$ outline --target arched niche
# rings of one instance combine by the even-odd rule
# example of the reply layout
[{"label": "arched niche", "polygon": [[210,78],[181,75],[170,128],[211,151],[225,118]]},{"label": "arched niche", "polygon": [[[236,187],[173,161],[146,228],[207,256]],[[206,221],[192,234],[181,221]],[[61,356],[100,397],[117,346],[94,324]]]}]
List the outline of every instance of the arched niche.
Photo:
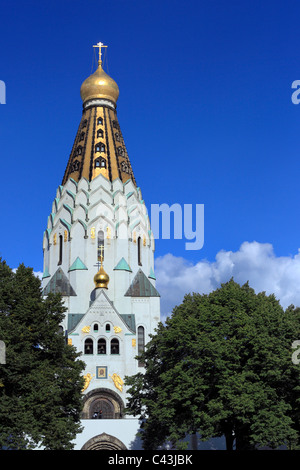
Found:
[{"label": "arched niche", "polygon": [[115,437],[107,434],[103,433],[99,435],[92,438],[85,443],[81,450],[111,450],[109,451],[127,450],[126,446],[124,445],[122,441],[121,441]]},{"label": "arched niche", "polygon": [[99,388],[89,391],[85,396],[84,404],[82,414],[82,419],[96,419],[95,414],[102,410],[102,419],[118,419],[122,418],[124,409],[124,405],[123,401],[119,395],[112,390],[104,388]]}]

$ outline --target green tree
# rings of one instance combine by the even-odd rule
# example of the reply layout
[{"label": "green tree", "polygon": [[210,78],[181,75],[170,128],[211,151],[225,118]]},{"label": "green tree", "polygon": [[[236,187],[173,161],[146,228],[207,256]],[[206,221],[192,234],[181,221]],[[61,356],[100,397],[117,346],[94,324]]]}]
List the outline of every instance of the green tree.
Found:
[{"label": "green tree", "polygon": [[26,449],[35,448],[39,445],[46,450],[68,450],[73,448],[72,441],[80,430],[80,414],[82,407],[82,397],[83,379],[81,374],[85,364],[78,359],[79,355],[72,346],[66,344],[65,338],[59,329],[65,311],[60,295],[52,294],[43,299],[40,280],[33,274],[33,269],[20,265],[15,274],[4,261],[0,259],[0,339],[6,342],[6,365],[0,365],[0,448]]},{"label": "green tree", "polygon": [[144,420],[142,435],[144,449],[154,449],[169,441],[176,447],[187,434],[199,433],[204,441],[212,437],[226,436],[227,449],[245,450],[263,446],[275,448],[283,444],[290,446],[296,444],[299,434],[299,366],[292,363],[292,342],[300,338],[299,313],[292,308],[285,312],[273,295],[267,296],[263,293],[256,294],[247,284],[240,286],[232,280],[208,295],[190,294],[185,296],[182,304],[174,309],[172,317],[168,318],[164,326],[161,322],[141,358],[145,364],[145,373],[126,378],[129,396],[127,412]]}]

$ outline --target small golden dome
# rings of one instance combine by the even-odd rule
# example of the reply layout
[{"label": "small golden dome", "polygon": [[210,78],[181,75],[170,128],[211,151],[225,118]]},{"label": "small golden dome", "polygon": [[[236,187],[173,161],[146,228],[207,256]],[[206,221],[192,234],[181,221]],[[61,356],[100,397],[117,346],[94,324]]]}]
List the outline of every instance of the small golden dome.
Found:
[{"label": "small golden dome", "polygon": [[83,82],[81,86],[80,92],[83,103],[91,99],[107,99],[112,101],[116,104],[119,94],[119,89],[117,83],[110,77],[106,74],[102,68],[101,64],[99,64],[98,69]]},{"label": "small golden dome", "polygon": [[108,286],[109,281],[109,277],[107,273],[104,270],[103,266],[101,265],[100,269],[94,277],[95,288],[103,288],[108,289],[107,284]]}]

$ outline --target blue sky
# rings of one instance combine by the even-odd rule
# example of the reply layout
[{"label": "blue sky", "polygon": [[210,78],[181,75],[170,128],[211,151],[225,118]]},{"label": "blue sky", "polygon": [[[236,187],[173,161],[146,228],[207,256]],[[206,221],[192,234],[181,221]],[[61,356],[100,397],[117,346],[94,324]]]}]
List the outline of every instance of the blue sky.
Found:
[{"label": "blue sky", "polygon": [[[300,284],[300,262],[297,257],[300,244],[299,195],[300,107],[291,102],[292,82],[300,78],[300,43],[299,24],[300,4],[296,1],[220,1],[135,0],[37,1],[12,1],[1,4],[0,80],[6,83],[6,104],[0,106],[2,224],[0,234],[0,254],[12,268],[23,262],[37,271],[42,271],[42,238],[56,190],[61,181],[81,116],[80,85],[93,70],[94,56],[92,45],[99,41],[109,45],[104,68],[119,84],[118,117],[136,179],[148,207],[152,204],[205,204],[205,243],[200,251],[185,251],[185,240],[157,240],[158,271],[163,274],[162,291],[181,271],[192,281],[198,277],[188,269],[201,270],[205,266],[215,270],[213,287],[231,273],[244,271],[244,279],[251,278],[249,263],[258,263],[253,285],[260,278],[258,289],[264,289],[262,270],[269,261],[275,262],[270,274],[285,260],[296,272],[283,269],[280,279],[281,290],[276,290],[279,281],[274,280],[274,290],[281,296],[288,274],[295,283],[294,292]],[[254,248],[243,267],[231,258],[245,252],[242,247]],[[220,253],[224,255],[230,268],[221,276],[217,272]]]}]

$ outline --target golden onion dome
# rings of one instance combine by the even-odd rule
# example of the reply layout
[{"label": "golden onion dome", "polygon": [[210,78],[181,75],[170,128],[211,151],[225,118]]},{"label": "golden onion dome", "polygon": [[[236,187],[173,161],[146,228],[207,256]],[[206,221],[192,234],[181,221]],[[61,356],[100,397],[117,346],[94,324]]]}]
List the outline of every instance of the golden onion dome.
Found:
[{"label": "golden onion dome", "polygon": [[98,68],[95,72],[91,75],[82,83],[80,91],[81,97],[84,103],[89,100],[94,99],[106,99],[112,101],[116,104],[119,94],[119,89],[117,84],[110,76],[106,74],[102,67],[101,63],[99,63]]},{"label": "golden onion dome", "polygon": [[105,271],[102,265],[101,265],[100,269],[94,277],[95,288],[104,288],[108,289],[109,277],[107,273]]}]

